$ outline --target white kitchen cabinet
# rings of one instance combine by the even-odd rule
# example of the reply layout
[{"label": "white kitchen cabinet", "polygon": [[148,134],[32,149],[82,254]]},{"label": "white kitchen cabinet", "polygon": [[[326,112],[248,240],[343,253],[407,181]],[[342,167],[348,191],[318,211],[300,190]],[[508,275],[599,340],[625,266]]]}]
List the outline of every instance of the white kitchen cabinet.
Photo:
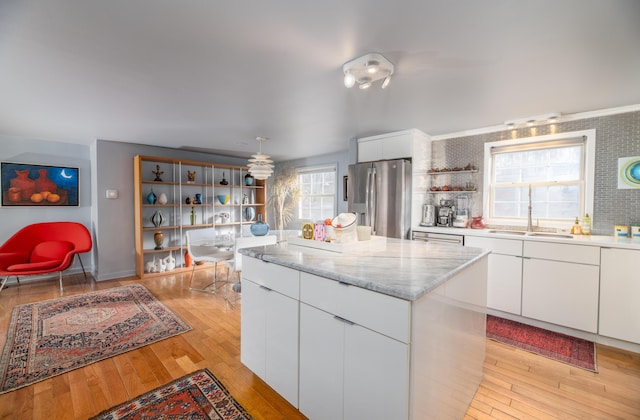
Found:
[{"label": "white kitchen cabinet", "polygon": [[524,241],[524,254],[522,301],[522,316],[580,330],[596,333],[598,322],[599,270],[600,251],[598,247],[539,242]]},{"label": "white kitchen cabinet", "polygon": [[602,248],[601,253],[600,309],[599,334],[609,337],[640,344],[640,277],[638,273],[638,263],[640,256],[640,250]]},{"label": "white kitchen cabinet", "polygon": [[522,282],[522,254],[523,240],[517,240],[494,238],[487,238],[472,236],[465,236],[465,246],[489,249],[493,252],[489,255],[487,289],[487,307],[501,311],[521,315]]},{"label": "white kitchen cabinet", "polygon": [[299,284],[299,272],[285,267],[267,263],[245,256],[243,260],[241,338],[241,361],[295,407],[298,407],[298,402],[299,306],[298,296]]},{"label": "white kitchen cabinet", "polygon": [[[343,317],[348,312],[353,312],[353,319],[360,319],[363,324],[376,325],[382,320],[381,313],[389,314],[386,327],[394,336],[396,332],[408,339],[409,302],[356,287],[342,285],[336,282],[302,272],[301,277],[300,333],[300,411],[311,419],[374,419],[407,418],[409,394],[409,345]],[[397,321],[404,325],[393,325]],[[332,300],[324,298],[333,296]],[[380,385],[382,379],[385,386]]]},{"label": "white kitchen cabinet", "polygon": [[417,138],[421,139],[427,135],[417,130],[406,130],[402,131],[357,139],[358,157],[358,162],[364,162],[390,159],[409,158],[413,157],[414,142]]}]

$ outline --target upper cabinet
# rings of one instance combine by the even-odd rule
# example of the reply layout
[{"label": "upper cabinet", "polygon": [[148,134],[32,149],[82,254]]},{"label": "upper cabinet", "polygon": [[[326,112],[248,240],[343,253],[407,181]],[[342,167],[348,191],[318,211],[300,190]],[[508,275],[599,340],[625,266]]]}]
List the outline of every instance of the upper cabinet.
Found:
[{"label": "upper cabinet", "polygon": [[357,146],[358,162],[385,160],[414,157],[414,152],[418,151],[414,143],[427,137],[426,135],[418,130],[406,130],[403,131],[361,138],[357,139]]},{"label": "upper cabinet", "polygon": [[135,197],[134,201],[135,223],[136,272],[140,278],[152,275],[159,275],[168,270],[187,270],[183,255],[186,251],[185,234],[188,229],[213,228],[219,238],[227,237],[231,242],[235,236],[242,236],[248,230],[242,228],[253,223],[260,214],[266,220],[266,182],[247,177],[247,167],[137,155],[134,159],[134,183]]}]

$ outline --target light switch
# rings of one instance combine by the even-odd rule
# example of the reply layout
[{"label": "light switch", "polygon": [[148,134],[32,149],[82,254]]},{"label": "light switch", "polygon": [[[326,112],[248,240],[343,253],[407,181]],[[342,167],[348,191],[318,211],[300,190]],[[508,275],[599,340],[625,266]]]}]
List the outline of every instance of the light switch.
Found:
[{"label": "light switch", "polygon": [[109,199],[117,199],[118,197],[118,190],[113,189],[110,189],[106,190],[106,198]]}]

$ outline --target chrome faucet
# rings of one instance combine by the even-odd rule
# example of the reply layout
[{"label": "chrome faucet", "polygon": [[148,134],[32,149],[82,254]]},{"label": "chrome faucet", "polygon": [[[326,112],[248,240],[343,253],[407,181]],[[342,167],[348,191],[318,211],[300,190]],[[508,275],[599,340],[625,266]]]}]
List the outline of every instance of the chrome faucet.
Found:
[{"label": "chrome faucet", "polygon": [[529,184],[528,189],[528,213],[527,228],[527,232],[531,232],[533,231],[532,220],[532,189],[531,184]]}]

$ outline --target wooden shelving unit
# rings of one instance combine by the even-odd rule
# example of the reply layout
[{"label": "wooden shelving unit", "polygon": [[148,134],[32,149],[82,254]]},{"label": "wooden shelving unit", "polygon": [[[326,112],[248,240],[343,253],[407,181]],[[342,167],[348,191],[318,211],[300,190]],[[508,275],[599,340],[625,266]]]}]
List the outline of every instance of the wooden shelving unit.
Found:
[{"label": "wooden shelving unit", "polygon": [[[134,192],[136,275],[141,278],[166,275],[168,271],[162,272],[150,272],[146,269],[148,264],[158,259],[164,259],[171,255],[175,260],[176,265],[172,272],[188,271],[192,267],[186,267],[184,261],[186,246],[185,234],[187,230],[208,228],[215,229],[217,235],[242,236],[247,229],[242,228],[254,222],[260,214],[266,221],[266,181],[254,180],[253,185],[247,186],[244,178],[247,173],[248,167],[139,155],[134,158]],[[155,249],[156,245],[154,238],[155,232],[162,232],[164,238],[161,249]],[[162,221],[157,227],[151,218],[156,212],[160,212]],[[149,202],[148,197],[152,190],[157,198],[155,203]],[[229,201],[223,204],[218,200],[218,196],[229,196]],[[157,201],[163,193],[166,197],[166,203],[161,204]],[[196,193],[200,195],[201,204],[194,204]],[[163,172],[159,176],[161,181],[155,180],[158,172]],[[195,222],[191,223],[192,211],[195,215]],[[193,174],[193,180],[189,179],[189,173]]]}]

